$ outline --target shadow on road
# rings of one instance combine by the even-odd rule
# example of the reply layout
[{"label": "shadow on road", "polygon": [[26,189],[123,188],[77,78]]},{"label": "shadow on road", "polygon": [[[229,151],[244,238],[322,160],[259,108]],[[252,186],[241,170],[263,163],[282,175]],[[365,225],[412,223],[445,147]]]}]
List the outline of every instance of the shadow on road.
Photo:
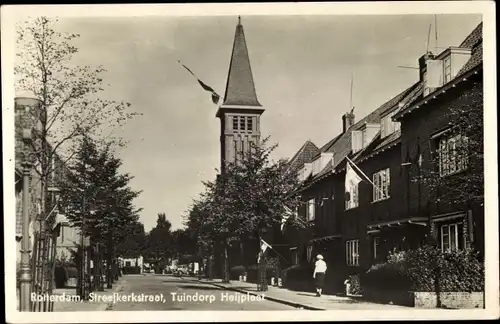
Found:
[{"label": "shadow on road", "polygon": [[221,291],[221,289],[217,287],[206,286],[202,285],[178,285],[178,288],[186,289],[199,290],[216,290]]}]

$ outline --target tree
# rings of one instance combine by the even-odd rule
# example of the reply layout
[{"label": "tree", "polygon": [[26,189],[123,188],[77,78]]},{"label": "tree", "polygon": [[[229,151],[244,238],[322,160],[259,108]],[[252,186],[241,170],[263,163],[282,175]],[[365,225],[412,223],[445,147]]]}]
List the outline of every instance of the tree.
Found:
[{"label": "tree", "polygon": [[171,224],[166,217],[165,213],[159,213],[156,226],[151,230],[147,236],[147,258],[154,259],[163,263],[166,263],[167,259],[171,257],[172,253],[171,244],[172,240],[171,233]]},{"label": "tree", "polygon": [[[413,181],[419,181],[427,186],[430,192],[436,200],[455,205],[470,204],[484,204],[484,119],[482,88],[482,81],[470,81],[474,84],[469,88],[456,90],[461,92],[455,101],[467,103],[461,106],[445,106],[439,108],[444,110],[445,117],[448,121],[448,131],[441,142],[437,144],[436,150],[432,153],[429,163],[423,163],[422,172],[414,177]],[[445,138],[452,138],[446,141]]]},{"label": "tree", "polygon": [[61,167],[78,153],[79,142],[83,136],[88,136],[118,145],[124,144],[119,137],[112,137],[113,131],[138,114],[129,110],[129,103],[103,99],[101,95],[105,90],[103,78],[104,67],[79,66],[72,63],[73,56],[80,51],[72,44],[80,35],[57,32],[57,19],[51,20],[44,16],[20,24],[17,29],[17,58],[15,68],[16,90],[33,92],[41,102],[40,108],[29,111],[36,124],[33,145],[37,166],[36,171],[40,179],[41,193],[41,213],[47,217],[49,210],[48,179],[56,170],[56,164],[52,163],[57,157],[62,160]]},{"label": "tree", "polygon": [[[227,255],[228,246],[232,241],[253,238],[260,244],[260,239],[266,232],[275,228],[282,223],[284,215],[293,210],[299,205],[299,198],[294,194],[299,185],[298,180],[295,173],[290,171],[286,160],[271,161],[270,155],[278,145],[266,146],[269,138],[265,138],[260,146],[253,146],[251,151],[243,156],[237,163],[228,164],[223,173],[213,182],[205,183],[206,191],[202,196],[202,202],[197,204],[198,216],[203,214],[203,219],[197,220],[202,231],[223,244],[224,251],[224,281],[229,281]],[[203,210],[202,214],[198,210]]]},{"label": "tree", "polygon": [[146,246],[146,235],[143,224],[137,221],[131,223],[125,228],[124,235],[121,236],[117,242],[116,251],[116,255],[124,256],[132,258],[136,258],[142,255]]},{"label": "tree", "polygon": [[111,273],[111,268],[114,257],[114,250],[118,241],[123,239],[123,234],[130,225],[137,222],[140,209],[135,208],[133,201],[141,192],[130,189],[129,182],[132,178],[129,174],[123,174],[118,171],[122,162],[112,154],[108,146],[99,149],[94,141],[90,137],[85,137],[81,140],[76,160],[74,164],[68,167],[70,171],[66,179],[58,184],[61,189],[60,204],[72,226],[80,228],[84,234],[90,237],[93,244],[100,244],[107,256],[108,287],[110,287],[112,278]]}]

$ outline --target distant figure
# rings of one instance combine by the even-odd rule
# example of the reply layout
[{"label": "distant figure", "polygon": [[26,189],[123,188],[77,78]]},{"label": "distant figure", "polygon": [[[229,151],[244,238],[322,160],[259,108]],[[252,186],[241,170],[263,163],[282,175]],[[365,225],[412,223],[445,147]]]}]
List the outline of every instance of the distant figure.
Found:
[{"label": "distant figure", "polygon": [[325,275],[327,268],[325,261],[323,261],[323,256],[319,253],[316,258],[318,259],[315,263],[315,267],[313,275],[313,277],[315,280],[316,289],[317,293],[316,296],[319,297],[321,296],[325,280]]}]

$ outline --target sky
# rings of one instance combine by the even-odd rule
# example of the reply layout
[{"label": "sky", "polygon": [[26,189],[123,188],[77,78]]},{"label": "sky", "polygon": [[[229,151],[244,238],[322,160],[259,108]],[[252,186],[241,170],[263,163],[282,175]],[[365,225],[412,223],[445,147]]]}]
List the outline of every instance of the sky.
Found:
[{"label": "sky", "polygon": [[[80,50],[71,63],[78,65],[103,65],[107,70],[103,80],[111,85],[102,94],[106,99],[123,100],[132,103],[131,109],[144,114],[127,123],[120,133],[130,144],[118,153],[123,162],[122,171],[132,174],[131,188],[143,191],[134,203],[142,209],[140,220],[148,231],[155,225],[158,213],[166,213],[174,229],[183,227],[183,218],[192,202],[203,190],[202,181],[213,180],[220,165],[220,122],[215,116],[218,107],[212,103],[210,94],[204,91],[192,76],[177,63],[178,59],[220,94],[224,93],[237,20],[237,16],[189,17],[110,17],[60,18],[59,30],[82,35],[74,43]],[[341,116],[350,108],[351,77],[353,77],[353,105],[357,121],[418,80],[418,71],[397,66],[417,66],[417,60],[426,51],[429,27],[432,23],[429,49],[440,51],[449,46],[457,46],[481,21],[481,15],[436,15],[402,15],[380,16],[266,16],[241,16],[258,98],[265,109],[261,119],[262,136],[271,135],[271,143],[279,143],[273,158],[291,158],[307,139],[320,147],[340,133],[342,128]],[[437,19],[437,42],[434,23]]]}]

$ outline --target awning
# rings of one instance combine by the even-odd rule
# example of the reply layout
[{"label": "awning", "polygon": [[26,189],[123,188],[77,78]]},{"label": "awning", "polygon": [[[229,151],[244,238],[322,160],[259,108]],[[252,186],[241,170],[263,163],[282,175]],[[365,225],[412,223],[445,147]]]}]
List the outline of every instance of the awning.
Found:
[{"label": "awning", "polygon": [[317,238],[309,240],[308,244],[320,243],[332,241],[332,240],[341,238],[341,236],[340,234],[336,234],[336,235],[325,236],[320,238]]},{"label": "awning", "polygon": [[401,219],[392,221],[375,223],[373,224],[369,224],[367,227],[367,233],[371,234],[372,233],[376,233],[385,228],[396,227],[411,224],[423,226],[427,226],[428,217],[413,217],[411,218]]}]

